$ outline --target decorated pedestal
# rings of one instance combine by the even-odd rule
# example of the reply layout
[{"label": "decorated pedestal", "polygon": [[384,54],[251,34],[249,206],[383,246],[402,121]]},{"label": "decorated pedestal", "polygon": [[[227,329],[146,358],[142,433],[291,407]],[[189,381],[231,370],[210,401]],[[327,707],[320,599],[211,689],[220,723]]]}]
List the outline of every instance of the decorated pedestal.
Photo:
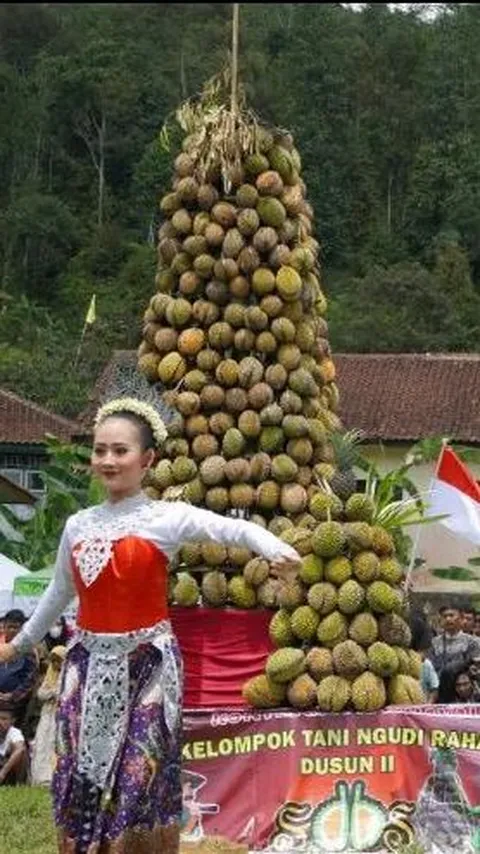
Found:
[{"label": "decorated pedestal", "polygon": [[185,707],[194,709],[203,708],[245,707],[246,703],[242,695],[242,687],[247,680],[262,671],[266,660],[273,648],[268,632],[268,626],[271,619],[271,612],[266,610],[241,610],[198,607],[194,609],[171,606],[170,617],[181,648],[184,665],[185,681]]}]

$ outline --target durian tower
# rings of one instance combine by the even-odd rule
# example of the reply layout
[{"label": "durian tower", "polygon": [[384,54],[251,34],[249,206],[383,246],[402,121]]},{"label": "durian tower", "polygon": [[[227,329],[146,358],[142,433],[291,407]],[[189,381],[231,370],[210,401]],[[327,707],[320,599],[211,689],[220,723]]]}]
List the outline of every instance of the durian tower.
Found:
[{"label": "durian tower", "polygon": [[325,317],[327,303],[319,281],[318,244],[313,236],[313,211],[306,198],[300,157],[290,134],[264,128],[245,110],[233,116],[225,106],[208,113],[201,103],[188,113],[190,131],[177,158],[171,191],[160,201],[165,220],[158,233],[157,289],[144,316],[143,340],[138,351],[138,366],[151,382],[161,383],[165,403],[176,411],[162,461],[156,467],[149,493],[164,500],[180,499],[224,514],[239,515],[271,530],[297,549],[304,562],[298,579],[287,583],[271,577],[268,563],[243,550],[205,542],[185,545],[171,585],[171,601],[182,605],[273,609],[269,633],[278,650],[267,660],[266,671],[244,687],[245,700],[259,708],[286,705],[330,711],[379,709],[388,702],[411,704],[421,699],[418,657],[408,650],[411,634],[402,617],[401,568],[394,555],[392,535],[373,523],[376,509],[368,497],[356,493],[348,442],[339,439],[338,394]]}]

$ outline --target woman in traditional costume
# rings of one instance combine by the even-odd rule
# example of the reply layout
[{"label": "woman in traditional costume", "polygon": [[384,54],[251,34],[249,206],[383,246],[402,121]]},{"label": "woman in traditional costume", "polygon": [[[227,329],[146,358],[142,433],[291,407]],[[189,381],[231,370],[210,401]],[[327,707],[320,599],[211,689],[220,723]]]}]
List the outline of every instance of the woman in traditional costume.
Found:
[{"label": "woman in traditional costume", "polygon": [[143,476],[155,459],[155,451],[166,439],[166,428],[156,408],[134,398],[120,398],[104,405],[97,414],[91,467],[107,487],[108,499],[102,504],[79,512],[68,518],[60,542],[53,581],[29,621],[11,643],[0,645],[0,661],[7,661],[31,648],[48,630],[77,594],[79,598],[76,634],[70,643],[64,665],[57,715],[56,762],[52,785],[60,854],[177,854],[182,816],[181,753],[182,665],[178,645],[168,618],[167,601],[168,562],[186,541],[207,539],[249,549],[271,561],[273,573],[287,575],[300,564],[296,551],[256,524],[223,516],[179,502],[152,501],[141,489]]}]

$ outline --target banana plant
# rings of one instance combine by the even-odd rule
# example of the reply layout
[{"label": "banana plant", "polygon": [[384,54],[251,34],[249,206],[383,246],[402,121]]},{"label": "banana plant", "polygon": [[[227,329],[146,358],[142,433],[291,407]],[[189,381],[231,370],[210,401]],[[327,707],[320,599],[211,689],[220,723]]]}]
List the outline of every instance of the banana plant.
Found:
[{"label": "banana plant", "polygon": [[104,492],[100,483],[91,475],[89,465],[90,449],[79,445],[63,443],[48,435],[46,440],[49,462],[41,473],[45,488],[45,493],[37,504],[34,515],[26,521],[20,519],[5,505],[0,505],[0,514],[7,523],[6,529],[13,529],[13,537],[0,532],[0,551],[8,557],[34,571],[50,567],[54,563],[57,548],[64,525],[69,515],[103,500]]}]

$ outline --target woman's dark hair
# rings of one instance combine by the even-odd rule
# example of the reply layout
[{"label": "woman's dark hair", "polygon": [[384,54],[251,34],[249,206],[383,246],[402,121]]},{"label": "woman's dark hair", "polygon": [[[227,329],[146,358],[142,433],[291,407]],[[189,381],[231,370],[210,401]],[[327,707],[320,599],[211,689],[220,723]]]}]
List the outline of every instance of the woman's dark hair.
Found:
[{"label": "woman's dark hair", "polygon": [[425,615],[422,611],[417,610],[412,612],[409,620],[412,637],[411,645],[413,650],[418,651],[426,651],[430,649],[432,642],[432,632]]},{"label": "woman's dark hair", "polygon": [[456,691],[456,683],[458,678],[464,674],[470,677],[468,670],[468,665],[463,665],[460,667],[448,667],[443,670],[440,676],[439,684],[438,701],[439,704],[450,704],[458,702]]},{"label": "woman's dark hair", "polygon": [[69,639],[69,633],[65,617],[62,614],[57,622],[61,622],[62,630],[60,636],[56,638],[52,637],[49,631],[44,638],[44,642],[49,653],[56,645],[63,646],[67,644]]},{"label": "woman's dark hair", "polygon": [[120,410],[107,416],[104,420],[110,417],[118,417],[128,421],[136,427],[140,435],[140,442],[142,451],[151,450],[149,449],[156,450],[156,444],[151,426],[145,419],[138,415],[127,410]]},{"label": "woman's dark hair", "polygon": [[19,609],[13,609],[8,611],[4,617],[4,621],[9,624],[14,625],[23,626],[27,619],[24,612]]}]

